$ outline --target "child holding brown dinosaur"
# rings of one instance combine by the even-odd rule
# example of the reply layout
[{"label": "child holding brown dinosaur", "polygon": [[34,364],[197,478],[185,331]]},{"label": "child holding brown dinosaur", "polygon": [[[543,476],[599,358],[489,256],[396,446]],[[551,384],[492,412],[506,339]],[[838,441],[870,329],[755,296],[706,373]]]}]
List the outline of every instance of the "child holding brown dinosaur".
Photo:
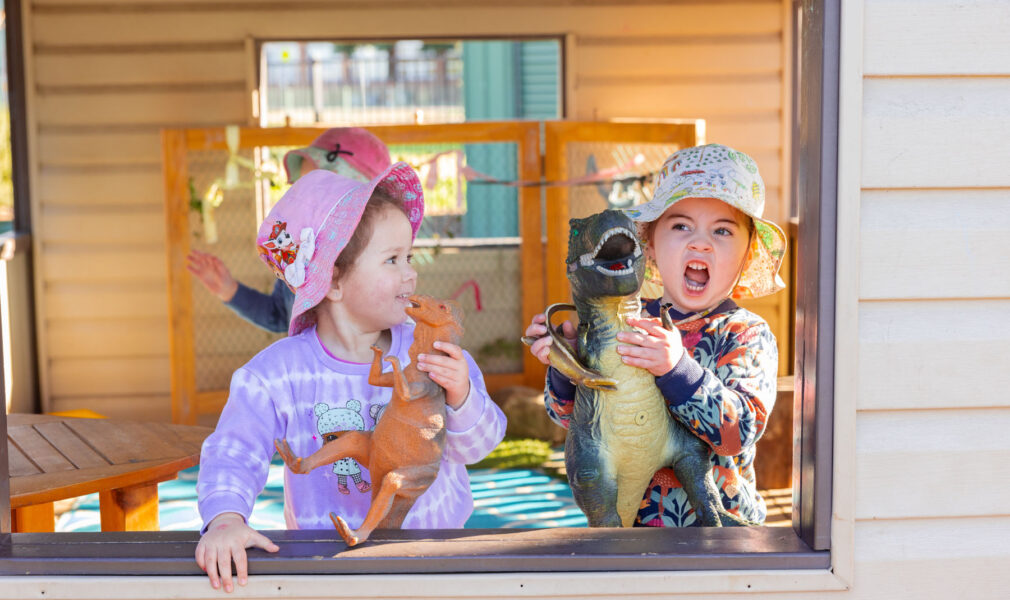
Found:
[{"label": "child holding brown dinosaur", "polygon": [[[246,524],[256,496],[263,487],[277,439],[286,440],[295,456],[308,456],[344,431],[373,430],[380,410],[390,402],[392,389],[368,384],[376,348],[407,366],[415,329],[407,314],[418,276],[410,263],[412,242],[424,214],[421,185],[409,164],[396,163],[364,184],[320,169],[301,177],[267,216],[257,238],[261,257],[295,293],[288,338],[275,342],[234,373],[228,400],[217,427],[204,443],[198,484],[199,506],[205,525],[195,560],[207,573],[213,587],[232,591],[232,560],[240,586],[247,578],[246,548],[255,546],[274,553],[279,547]],[[473,508],[465,465],[483,459],[504,437],[505,417],[487,394],[480,371],[469,354],[453,343],[435,342],[437,352],[418,355],[416,368],[445,390],[445,445],[436,479],[416,501],[401,525],[405,528],[461,528]],[[370,488],[377,485],[364,466],[344,458],[332,466],[297,475],[285,471],[285,517],[289,528],[333,528],[329,514],[336,511],[352,529],[360,527],[370,506]]]}]

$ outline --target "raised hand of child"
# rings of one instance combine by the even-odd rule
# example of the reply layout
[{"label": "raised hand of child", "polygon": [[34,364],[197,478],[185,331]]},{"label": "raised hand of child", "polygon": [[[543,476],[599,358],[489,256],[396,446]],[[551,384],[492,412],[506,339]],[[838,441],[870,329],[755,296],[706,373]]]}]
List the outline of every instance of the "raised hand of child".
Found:
[{"label": "raised hand of child", "polygon": [[248,578],[248,568],[246,548],[258,547],[270,552],[277,552],[280,548],[270,540],[247,525],[242,516],[236,513],[223,513],[212,520],[197,546],[195,556],[198,566],[206,572],[214,589],[223,586],[225,592],[232,592],[234,588],[232,580],[232,560],[235,565],[235,572],[239,585],[245,586]]},{"label": "raised hand of child", "polygon": [[672,331],[664,328],[659,318],[647,318],[627,317],[626,322],[633,327],[643,330],[619,332],[616,339],[623,344],[616,347],[624,363],[645,369],[657,377],[664,375],[673,369],[685,353],[680,333],[675,327]]},{"label": "raised hand of child", "polygon": [[[553,340],[551,336],[547,335],[546,314],[541,313],[533,316],[531,323],[525,331],[524,336],[539,338],[530,346],[530,352],[542,363],[546,365],[551,365],[548,357]],[[565,320],[561,326],[561,333],[572,349],[576,348],[576,326],[571,320]]]},{"label": "raised hand of child", "polygon": [[238,288],[238,282],[234,279],[226,265],[215,255],[196,250],[192,250],[187,257],[187,269],[213,294],[223,301],[228,302],[233,298]]},{"label": "raised hand of child", "polygon": [[454,409],[460,409],[469,392],[469,367],[462,350],[459,346],[447,342],[437,341],[433,345],[435,349],[445,352],[447,356],[432,354],[419,354],[417,358],[418,362],[417,366],[418,370],[426,372],[433,381],[444,388],[446,392],[446,403]]}]

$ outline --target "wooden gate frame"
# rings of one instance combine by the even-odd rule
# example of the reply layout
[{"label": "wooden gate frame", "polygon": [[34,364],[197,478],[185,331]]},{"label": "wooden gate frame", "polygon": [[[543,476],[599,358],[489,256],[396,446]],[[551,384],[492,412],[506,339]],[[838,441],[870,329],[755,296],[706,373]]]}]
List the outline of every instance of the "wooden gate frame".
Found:
[{"label": "wooden gate frame", "polygon": [[[196,388],[192,293],[192,279],[186,268],[186,257],[189,252],[189,194],[187,152],[201,150],[228,150],[225,127],[194,129],[168,129],[162,131],[163,170],[166,214],[171,398],[173,423],[196,424],[198,415],[219,411],[227,397],[227,392],[198,392]],[[519,180],[538,181],[542,178],[540,143],[540,123],[535,121],[508,121],[429,125],[377,126],[367,128],[386,144],[487,143],[504,142],[517,144]],[[544,257],[542,245],[540,188],[534,186],[519,187],[518,194],[522,320],[526,323],[545,306]],[[267,146],[307,146],[328,128],[262,128],[240,127],[238,150]],[[544,368],[529,352],[523,352],[523,372],[484,375],[488,386],[492,389],[515,384],[542,386]]]}]

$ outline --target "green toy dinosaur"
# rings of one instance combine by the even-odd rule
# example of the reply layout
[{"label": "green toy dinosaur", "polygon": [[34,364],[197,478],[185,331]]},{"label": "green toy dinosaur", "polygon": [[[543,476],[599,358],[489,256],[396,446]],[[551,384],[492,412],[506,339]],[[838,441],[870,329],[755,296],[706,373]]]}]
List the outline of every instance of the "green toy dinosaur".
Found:
[{"label": "green toy dinosaur", "polygon": [[[701,524],[709,526],[746,524],[723,511],[711,472],[710,448],[671,416],[653,375],[644,369],[625,365],[616,350],[618,331],[632,331],[625,318],[641,314],[640,289],[644,278],[645,260],[632,220],[619,210],[608,210],[585,218],[571,220],[567,268],[574,304],[553,304],[547,310],[548,330],[553,339],[550,352],[551,365],[578,385],[565,444],[565,466],[575,500],[593,527],[633,526],[643,495],[657,469],[670,466],[683,486]],[[579,318],[577,350],[572,349],[550,324],[552,314],[564,310],[576,310]],[[664,327],[673,328],[667,313],[663,310]],[[523,343],[532,344],[535,338],[523,337]]]}]

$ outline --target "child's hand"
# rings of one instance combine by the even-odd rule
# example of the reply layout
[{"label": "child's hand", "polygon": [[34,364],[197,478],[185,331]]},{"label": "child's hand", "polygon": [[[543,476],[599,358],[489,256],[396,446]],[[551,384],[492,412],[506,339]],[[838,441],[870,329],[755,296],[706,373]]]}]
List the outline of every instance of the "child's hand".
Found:
[{"label": "child's hand", "polygon": [[200,280],[203,285],[213,294],[223,301],[228,302],[233,298],[238,288],[238,282],[234,279],[226,265],[215,255],[196,250],[192,250],[187,257],[187,269]]},{"label": "child's hand", "polygon": [[[549,356],[550,347],[554,340],[547,333],[546,316],[543,312],[533,316],[531,323],[527,328],[524,335],[530,337],[538,338],[530,347],[530,352],[542,363],[546,365],[550,365]],[[574,349],[577,343],[576,336],[576,329],[575,325],[572,321],[568,320],[561,324],[561,333],[570,346]]]},{"label": "child's hand", "polygon": [[618,341],[628,345],[620,345],[616,348],[624,363],[645,369],[657,377],[664,375],[673,369],[685,353],[679,330],[675,329],[671,331],[664,328],[659,318],[643,318],[629,317],[625,320],[629,325],[642,329],[646,333],[636,332],[620,332],[617,336]]},{"label": "child's hand", "polygon": [[417,356],[417,369],[427,373],[432,380],[446,390],[446,403],[454,409],[459,409],[467,397],[470,387],[468,364],[460,347],[447,342],[436,341],[433,345],[435,349],[445,352],[448,356],[432,354],[421,354]]},{"label": "child's hand", "polygon": [[248,574],[247,558],[245,548],[258,547],[270,552],[277,552],[280,548],[270,540],[247,525],[242,516],[236,513],[223,513],[212,520],[205,534],[201,537],[195,552],[196,563],[207,573],[213,588],[218,589],[223,581],[224,591],[233,592],[232,573],[232,561],[234,560],[236,573],[239,585],[246,586]]}]

